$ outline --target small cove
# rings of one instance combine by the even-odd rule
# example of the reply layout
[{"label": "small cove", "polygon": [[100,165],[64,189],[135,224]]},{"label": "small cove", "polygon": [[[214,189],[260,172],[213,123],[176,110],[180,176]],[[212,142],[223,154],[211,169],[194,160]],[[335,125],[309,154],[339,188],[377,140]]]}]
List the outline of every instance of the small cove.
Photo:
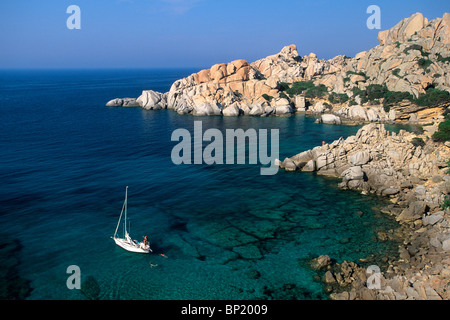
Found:
[{"label": "small cove", "polygon": [[[1,74],[0,109],[3,118],[0,133],[2,143],[0,200],[3,204],[0,219],[4,239],[21,247],[14,257],[18,263],[11,263],[10,251],[1,251],[0,259],[13,270],[14,277],[5,277],[4,287],[27,278],[30,289],[27,299],[85,299],[81,291],[66,289],[67,267],[74,264],[80,266],[82,280],[93,277],[100,288],[98,299],[326,299],[320,284],[314,281],[314,272],[304,263],[314,256],[327,254],[337,260],[356,260],[373,255],[380,258],[396,251],[396,243],[376,241],[377,232],[396,228],[396,222],[378,211],[386,202],[373,195],[363,196],[356,192],[338,190],[336,179],[319,176],[313,173],[285,172],[281,170],[275,176],[260,176],[260,165],[174,165],[171,161],[171,133],[178,128],[192,130],[194,121],[202,121],[204,129],[280,129],[280,159],[355,133],[359,127],[351,127],[316,124],[313,117],[304,116],[255,118],[251,117],[230,118],[181,116],[169,110],[147,111],[136,108],[107,108],[104,103],[114,97],[137,97],[143,89],[167,91],[173,81],[190,74],[193,70],[104,70],[68,71],[6,71]],[[148,233],[155,254],[133,255],[117,247],[111,239],[120,211],[126,184],[129,188],[129,210],[132,236],[137,239]],[[159,265],[151,269],[150,263]]]}]

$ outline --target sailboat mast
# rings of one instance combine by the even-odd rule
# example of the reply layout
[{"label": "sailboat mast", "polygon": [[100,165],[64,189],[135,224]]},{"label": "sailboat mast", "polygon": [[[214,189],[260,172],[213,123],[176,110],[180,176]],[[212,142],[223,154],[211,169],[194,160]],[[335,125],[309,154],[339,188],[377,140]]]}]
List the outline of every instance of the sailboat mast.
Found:
[{"label": "sailboat mast", "polygon": [[114,235],[114,239],[115,238],[119,227],[122,216],[123,213],[126,205],[126,201],[124,201],[120,215],[117,225]]},{"label": "sailboat mast", "polygon": [[127,218],[127,194],[128,186],[126,186],[125,204],[125,213],[124,228],[124,237],[126,236],[126,232],[127,228],[126,230]]}]

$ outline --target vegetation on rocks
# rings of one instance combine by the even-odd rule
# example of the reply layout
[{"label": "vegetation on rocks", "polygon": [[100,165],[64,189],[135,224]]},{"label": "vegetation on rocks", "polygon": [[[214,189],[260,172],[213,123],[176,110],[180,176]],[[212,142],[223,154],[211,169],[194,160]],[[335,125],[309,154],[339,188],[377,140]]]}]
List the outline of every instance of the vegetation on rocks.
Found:
[{"label": "vegetation on rocks", "polygon": [[294,82],[290,87],[285,90],[287,94],[291,97],[302,94],[308,90],[314,88],[315,86],[313,82],[311,81],[302,81],[298,82]]},{"label": "vegetation on rocks", "polygon": [[450,200],[448,196],[448,194],[445,198],[443,203],[441,207],[442,209],[443,210],[447,210],[445,209],[450,208]]},{"label": "vegetation on rocks", "polygon": [[273,96],[270,96],[266,94],[263,94],[262,97],[269,102],[273,99]]},{"label": "vegetation on rocks", "polygon": [[418,64],[422,69],[427,70],[428,68],[432,63],[432,61],[428,59],[422,58],[421,57],[418,61]]},{"label": "vegetation on rocks", "polygon": [[420,146],[423,147],[425,146],[425,143],[423,139],[419,137],[416,137],[412,139],[412,144],[416,147]]},{"label": "vegetation on rocks", "polygon": [[448,117],[447,119],[439,124],[438,131],[436,131],[433,135],[433,139],[436,141],[442,141],[440,142],[450,141],[450,120]]},{"label": "vegetation on rocks", "polygon": [[415,103],[420,106],[432,106],[441,104],[446,103],[450,103],[450,93],[447,91],[437,89],[430,87],[431,88],[427,89],[426,93],[419,96],[419,98],[414,100]]},{"label": "vegetation on rocks", "polygon": [[350,71],[348,71],[346,72],[347,76],[352,75],[359,75],[363,77],[367,80],[368,79],[367,75],[363,72],[362,71],[358,72]]},{"label": "vegetation on rocks", "polygon": [[349,99],[348,95],[344,93],[337,93],[333,92],[329,95],[328,100],[332,103],[344,103],[348,101]]},{"label": "vegetation on rocks", "polygon": [[439,53],[436,54],[438,58],[437,57],[437,61],[447,63],[445,62],[450,62],[450,56],[446,57],[444,57]]},{"label": "vegetation on rocks", "polygon": [[302,94],[306,97],[311,99],[316,98],[321,98],[327,95],[328,91],[327,87],[322,84],[316,86],[313,81],[298,81],[300,82],[295,82],[291,85],[287,83],[280,83],[279,88],[287,93],[291,98],[297,95],[301,95]]},{"label": "vegetation on rocks", "polygon": [[355,87],[352,90],[354,96],[360,96],[361,100],[361,103],[365,103],[376,100],[380,99],[384,99],[382,103],[386,106],[394,104],[404,100],[408,100],[413,101],[413,96],[409,92],[405,92],[391,91],[384,85],[372,84],[367,86],[365,90]]},{"label": "vegetation on rocks", "polygon": [[423,47],[421,45],[417,44],[413,44],[402,51],[406,54],[409,54],[409,51],[412,50],[416,50],[420,51],[422,56],[425,57],[426,57],[430,54],[427,52],[423,51]]}]

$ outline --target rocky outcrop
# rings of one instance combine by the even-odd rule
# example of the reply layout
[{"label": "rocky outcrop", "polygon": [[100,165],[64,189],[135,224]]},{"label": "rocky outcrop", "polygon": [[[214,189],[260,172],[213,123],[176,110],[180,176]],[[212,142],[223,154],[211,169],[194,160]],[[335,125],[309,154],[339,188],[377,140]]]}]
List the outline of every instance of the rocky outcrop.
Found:
[{"label": "rocky outcrop", "polygon": [[156,110],[163,109],[167,108],[167,94],[163,94],[152,90],[145,90],[147,91],[143,91],[141,96],[136,99],[136,101],[139,105],[141,107],[147,110]]},{"label": "rocky outcrop", "polygon": [[319,120],[319,122],[327,124],[341,124],[341,120],[340,117],[337,116],[332,114],[322,114]]},{"label": "rocky outcrop", "polygon": [[[408,249],[402,251],[403,260],[397,261],[385,257],[387,268],[386,272],[379,269],[368,267],[367,261],[357,263],[345,260],[341,263],[334,262],[329,264],[323,269],[318,272],[317,278],[321,280],[324,286],[324,291],[328,293],[331,300],[449,300],[450,296],[447,288],[450,282],[449,278],[450,272],[450,258],[442,259],[442,252],[433,250],[423,250],[409,245]],[[420,264],[426,265],[430,268],[425,272],[416,267]]]},{"label": "rocky outcrop", "polygon": [[[332,299],[449,299],[448,285],[450,281],[450,210],[440,208],[450,192],[450,177],[447,173],[448,169],[447,161],[450,157],[450,148],[443,144],[437,144],[423,135],[419,136],[402,130],[397,134],[386,131],[383,124],[370,124],[361,128],[356,135],[314,148],[284,160],[279,166],[289,171],[316,171],[321,174],[341,177],[339,187],[345,189],[360,190],[363,194],[374,193],[388,198],[392,203],[381,211],[393,216],[402,226],[397,237],[400,242],[398,257],[386,257],[386,269],[381,273],[381,289],[368,289],[366,281],[370,274],[366,274],[366,269],[352,262],[331,265],[327,263],[322,279]],[[379,234],[379,241],[385,241],[393,235]],[[330,261],[329,257],[313,260],[313,266],[319,261]]]},{"label": "rocky outcrop", "polygon": [[[419,12],[408,18],[404,19],[391,29],[379,32],[378,39],[380,44],[373,49],[359,53],[354,58],[346,60],[346,64],[341,70],[325,82],[331,82],[341,77],[350,77],[344,87],[336,82],[334,86],[334,92],[345,92],[347,87],[351,88],[354,84],[361,88],[371,84],[386,84],[390,91],[405,91],[417,96],[421,93],[433,82],[438,89],[449,90],[450,84],[450,78],[448,74],[448,64],[438,57],[448,57],[450,53],[450,13],[445,13],[442,18],[437,18],[430,21]],[[429,66],[424,68],[420,63],[421,58],[429,61]]]},{"label": "rocky outcrop", "polygon": [[[340,55],[329,60],[319,59],[313,52],[301,58],[295,45],[286,46],[278,53],[251,63],[245,60],[237,60],[227,63],[221,63],[174,82],[169,92],[163,94],[145,90],[137,100],[144,109],[154,109],[171,108],[180,114],[233,116],[242,115],[262,116],[273,115],[289,115],[298,111],[308,111],[320,113],[332,111],[336,115],[342,118],[354,119],[366,122],[401,121],[428,121],[437,118],[442,111],[443,107],[430,111],[425,107],[420,107],[406,100],[385,108],[381,101],[362,102],[362,98],[355,94],[354,89],[364,90],[370,85],[385,85],[389,91],[409,92],[416,98],[431,86],[443,90],[450,90],[450,77],[448,57],[450,56],[450,13],[445,13],[442,18],[437,18],[430,21],[421,14],[417,13],[403,20],[395,26],[378,34],[379,45],[367,51],[361,52],[352,58]],[[335,102],[330,105],[323,100],[296,94],[291,96],[285,95],[286,85],[301,81],[312,81],[317,86],[324,85],[327,90],[326,94],[344,94],[352,99],[342,103]],[[116,99],[107,103],[116,106],[129,105]]]},{"label": "rocky outcrop", "polygon": [[[168,107],[181,114],[188,114],[199,115],[198,109],[204,109],[205,105],[217,105],[221,111],[225,111],[226,116],[243,114],[257,116],[272,114],[277,115],[284,115],[293,113],[290,101],[279,97],[279,91],[277,87],[280,81],[292,79],[292,76],[300,73],[297,62],[298,54],[294,45],[283,48],[279,54],[268,57],[250,64],[244,60],[238,60],[228,63],[217,64],[208,69],[202,70],[183,79],[176,81],[172,86],[168,94]],[[275,99],[269,103],[265,96]],[[212,114],[220,114],[219,111]]]},{"label": "rocky outcrop", "polygon": [[[279,166],[283,167],[289,163],[289,170],[298,170],[303,171],[307,163],[311,162],[306,171],[312,168],[320,174],[339,176],[343,179],[339,186],[344,189],[353,189],[396,197],[398,202],[410,203],[412,198],[421,198],[431,210],[438,208],[450,189],[450,181],[437,178],[445,175],[446,162],[450,157],[450,150],[447,146],[435,143],[425,135],[419,136],[402,130],[397,134],[386,130],[383,124],[370,124],[361,128],[356,135],[314,148],[284,160]],[[434,185],[433,192],[426,192],[424,188],[427,183]],[[418,184],[418,188],[409,189],[412,184]],[[407,214],[407,216],[416,216],[416,214]],[[295,169],[291,166],[295,163]],[[436,177],[435,182],[431,178]]]},{"label": "rocky outcrop", "polygon": [[[427,38],[436,39],[441,38],[439,39],[445,43],[450,43],[450,13],[445,13],[441,19],[436,19],[429,22],[421,13],[415,13],[411,17],[404,19],[391,29],[379,32],[378,37],[379,44],[394,44],[396,41],[405,42],[411,39],[414,35],[423,36]],[[430,42],[430,47],[433,47]]]},{"label": "rocky outcrop", "polygon": [[137,107],[141,105],[138,103],[136,98],[117,98],[111,100],[106,103],[106,106],[113,107]]}]

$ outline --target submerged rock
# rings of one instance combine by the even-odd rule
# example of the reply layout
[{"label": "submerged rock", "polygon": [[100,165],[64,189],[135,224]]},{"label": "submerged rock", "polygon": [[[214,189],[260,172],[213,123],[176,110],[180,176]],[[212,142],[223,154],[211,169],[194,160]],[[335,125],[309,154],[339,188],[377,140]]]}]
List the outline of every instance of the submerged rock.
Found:
[{"label": "submerged rock", "polygon": [[29,296],[32,290],[31,281],[23,277],[20,271],[20,267],[21,261],[20,256],[22,253],[22,247],[21,242],[17,239],[9,239],[3,234],[0,240],[0,261],[1,265],[0,280],[0,300],[24,300]]},{"label": "submerged rock", "polygon": [[327,255],[322,255],[310,261],[310,265],[313,270],[321,270],[332,264],[332,262],[331,258]]},{"label": "submerged rock", "polygon": [[94,277],[90,276],[88,276],[82,283],[80,288],[81,292],[87,299],[92,300],[98,300],[101,292],[100,287]]}]

